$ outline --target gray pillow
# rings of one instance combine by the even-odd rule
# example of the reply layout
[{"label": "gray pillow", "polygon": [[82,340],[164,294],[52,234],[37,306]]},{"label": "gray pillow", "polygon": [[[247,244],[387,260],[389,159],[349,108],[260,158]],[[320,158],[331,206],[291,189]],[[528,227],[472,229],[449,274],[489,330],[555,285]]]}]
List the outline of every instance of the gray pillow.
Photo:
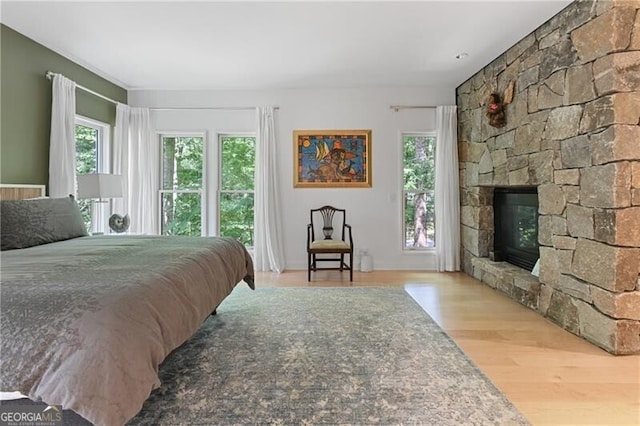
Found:
[{"label": "gray pillow", "polygon": [[19,249],[88,235],[84,223],[80,210],[74,198],[72,196],[65,198],[47,198],[27,200],[0,200],[0,242],[1,250]]}]

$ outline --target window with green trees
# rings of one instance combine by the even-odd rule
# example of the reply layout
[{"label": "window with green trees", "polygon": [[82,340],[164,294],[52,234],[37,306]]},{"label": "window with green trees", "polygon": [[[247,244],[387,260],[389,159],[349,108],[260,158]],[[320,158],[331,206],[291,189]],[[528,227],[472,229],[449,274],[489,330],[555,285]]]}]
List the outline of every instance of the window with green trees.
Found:
[{"label": "window with green trees", "polygon": [[202,212],[204,153],[204,143],[205,139],[203,135],[161,135],[162,151],[162,183],[160,192],[161,200],[161,235],[169,235],[198,236],[202,235]]},{"label": "window with green trees", "polygon": [[433,133],[407,133],[402,135],[403,153],[403,216],[404,220],[403,247],[408,250],[419,250],[435,247],[436,240],[435,231],[435,206],[434,202],[435,160],[436,139]]},{"label": "window with green trees", "polygon": [[[76,175],[81,175],[95,173],[104,173],[108,171],[109,134],[110,128],[108,124],[89,119],[81,116],[77,116],[75,125]],[[97,204],[91,199],[77,199],[86,228],[91,232],[104,232],[105,226],[103,219],[108,212],[108,203],[101,203]]]},{"label": "window with green trees", "polygon": [[255,148],[256,140],[254,136],[220,135],[219,139],[220,151],[219,207],[218,218],[220,235],[234,238],[249,247],[253,247],[254,225],[254,198]]}]

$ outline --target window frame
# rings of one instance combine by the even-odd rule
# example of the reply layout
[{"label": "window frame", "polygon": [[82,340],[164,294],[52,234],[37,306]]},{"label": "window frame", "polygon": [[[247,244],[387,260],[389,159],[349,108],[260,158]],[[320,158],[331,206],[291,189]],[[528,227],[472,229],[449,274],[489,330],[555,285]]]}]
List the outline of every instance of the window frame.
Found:
[{"label": "window frame", "polygon": [[[96,153],[96,173],[111,173],[111,125],[76,113],[74,121],[74,142],[77,144],[75,140],[75,130],[78,125],[93,129],[97,132]],[[113,199],[106,202],[93,202],[91,210],[91,227],[88,231],[93,234],[106,233],[108,228],[107,221],[112,208]],[[77,186],[77,165],[74,169]]]},{"label": "window frame", "polygon": [[[435,172],[435,151],[437,148],[437,135],[435,130],[423,131],[404,131],[400,132],[400,138],[399,142],[400,148],[400,210],[401,214],[400,219],[401,239],[400,237],[401,250],[403,254],[421,254],[435,252],[436,248],[436,244],[432,247],[406,247],[406,237],[405,220],[406,208],[405,206],[406,194],[411,193],[427,193],[431,192],[435,199],[435,187],[431,189],[415,190],[408,190],[405,188],[404,161],[404,141],[405,137],[418,136],[430,137],[434,138],[434,174]],[[435,235],[435,211],[434,214],[434,235],[437,244],[437,235]]]},{"label": "window frame", "polygon": [[[217,134],[218,161],[216,197],[216,231],[217,235],[221,235],[220,226],[221,228],[221,197],[223,193],[236,194],[253,194],[254,206],[254,213],[255,211],[255,203],[256,199],[255,194],[255,160],[254,163],[254,190],[223,190],[222,187],[223,180],[222,176],[223,170],[223,145],[222,138],[229,137],[254,138],[255,142],[254,149],[257,149],[257,134],[254,132],[221,132]],[[253,225],[252,223],[253,233],[252,241],[255,245],[255,218]],[[247,249],[252,250],[254,246],[247,246]]]},{"label": "window frame", "polygon": [[[168,193],[180,194],[181,193],[200,193],[201,236],[208,235],[209,222],[208,217],[208,179],[207,174],[209,160],[208,155],[208,139],[206,131],[162,131],[157,133],[160,146],[160,163],[158,179],[159,179],[158,192],[158,212],[159,218],[158,222],[159,230],[159,234],[163,236],[163,194]],[[200,189],[163,189],[162,177],[164,172],[164,138],[194,138],[200,136],[203,140],[202,165],[202,180]]]}]

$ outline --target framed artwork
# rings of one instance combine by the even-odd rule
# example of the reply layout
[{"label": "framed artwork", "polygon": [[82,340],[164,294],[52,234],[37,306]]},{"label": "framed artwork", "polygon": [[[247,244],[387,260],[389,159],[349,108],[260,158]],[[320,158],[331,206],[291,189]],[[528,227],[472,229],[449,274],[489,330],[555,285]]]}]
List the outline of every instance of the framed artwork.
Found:
[{"label": "framed artwork", "polygon": [[348,188],[355,187],[359,188],[372,186],[371,179],[371,130],[295,130],[293,134],[294,146],[294,188],[322,188],[335,187]]}]

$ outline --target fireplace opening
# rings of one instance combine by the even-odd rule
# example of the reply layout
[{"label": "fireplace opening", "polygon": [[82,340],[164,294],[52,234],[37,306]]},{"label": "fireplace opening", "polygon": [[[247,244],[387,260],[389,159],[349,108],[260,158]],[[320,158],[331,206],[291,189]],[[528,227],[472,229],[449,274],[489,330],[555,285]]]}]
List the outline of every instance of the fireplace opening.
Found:
[{"label": "fireplace opening", "polygon": [[508,188],[495,188],[494,193],[494,259],[505,261],[531,271],[539,257],[538,228],[538,196],[536,187],[512,187]]}]

